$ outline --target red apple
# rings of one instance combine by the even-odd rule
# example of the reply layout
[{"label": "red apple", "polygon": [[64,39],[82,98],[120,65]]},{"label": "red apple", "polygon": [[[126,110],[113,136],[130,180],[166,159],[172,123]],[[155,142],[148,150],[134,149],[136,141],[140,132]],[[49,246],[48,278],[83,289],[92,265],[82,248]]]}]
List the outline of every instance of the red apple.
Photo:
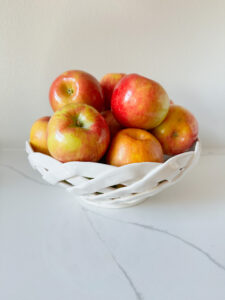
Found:
[{"label": "red apple", "polygon": [[96,78],[90,74],[86,72],[77,70],[73,70],[65,72],[55,79],[50,88],[49,95],[50,103],[52,107],[53,111],[55,111],[61,108],[65,105],[71,103],[82,103],[87,104],[93,106],[97,110],[101,112],[104,108],[104,100],[102,90],[100,85]]},{"label": "red apple", "polygon": [[110,131],[111,139],[120,129],[121,131],[122,127],[115,118],[110,110],[106,110],[108,111],[105,111],[101,113],[105,120],[108,125]]},{"label": "red apple", "polygon": [[47,143],[47,129],[50,116],[45,116],[35,121],[32,126],[30,132],[30,143],[34,151],[39,152],[46,154],[50,154],[48,150]]},{"label": "red apple", "polygon": [[53,157],[62,162],[77,161],[90,161],[94,162],[99,161],[106,151],[110,141],[110,134],[108,126],[105,120],[97,110],[90,106],[85,104],[77,104],[73,103],[65,106],[60,110],[56,111],[49,121],[48,130],[48,147],[49,151]]},{"label": "red apple", "polygon": [[163,153],[161,145],[153,135],[147,131],[140,129],[130,128],[119,131],[113,139],[107,154],[107,163],[116,166],[120,166],[132,163],[147,162],[163,162]]},{"label": "red apple", "polygon": [[105,103],[105,108],[106,110],[111,109],[111,99],[113,92],[114,89],[116,85],[120,80],[121,78],[125,76],[125,74],[123,73],[107,73],[109,74],[105,74],[100,81],[100,82],[103,92]]},{"label": "red apple", "polygon": [[162,145],[164,153],[168,155],[173,155],[178,154],[184,152],[189,149],[196,140],[198,136],[198,125],[197,121],[190,111],[180,106],[176,105],[171,105],[168,113],[164,121],[158,126],[152,130],[152,132]]},{"label": "red apple", "polygon": [[131,74],[123,77],[116,86],[113,92],[111,103],[112,112],[118,121],[120,123],[125,127],[129,127],[146,129],[150,129],[155,127],[161,123],[166,116],[170,105],[168,96],[166,92],[160,84],[150,79],[144,77],[137,74]]}]

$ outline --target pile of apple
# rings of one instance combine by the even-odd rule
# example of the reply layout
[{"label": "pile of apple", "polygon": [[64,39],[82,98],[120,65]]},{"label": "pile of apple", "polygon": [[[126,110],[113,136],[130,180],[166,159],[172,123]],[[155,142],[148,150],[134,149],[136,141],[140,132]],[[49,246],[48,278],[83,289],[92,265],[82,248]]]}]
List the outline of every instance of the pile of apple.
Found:
[{"label": "pile of apple", "polygon": [[102,162],[117,166],[133,163],[144,162],[163,162],[163,154],[174,155],[187,151],[197,139],[198,133],[198,124],[194,116],[186,109],[173,103],[162,86],[157,82],[137,74],[110,73],[105,75],[100,82],[90,74],[83,71],[74,70],[63,73],[55,79],[50,88],[49,97],[50,103],[54,113],[51,117],[47,116],[39,119],[33,124],[30,133],[30,143],[35,151],[50,155],[61,162],[77,161]]}]

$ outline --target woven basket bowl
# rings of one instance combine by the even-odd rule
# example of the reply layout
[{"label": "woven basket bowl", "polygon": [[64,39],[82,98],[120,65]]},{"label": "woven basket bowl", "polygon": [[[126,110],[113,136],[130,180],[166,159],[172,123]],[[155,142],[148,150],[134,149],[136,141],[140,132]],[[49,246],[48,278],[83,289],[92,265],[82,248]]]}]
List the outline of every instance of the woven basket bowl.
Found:
[{"label": "woven basket bowl", "polygon": [[101,163],[87,162],[75,162],[62,163],[51,157],[38,152],[34,152],[29,142],[26,142],[26,151],[28,155],[28,159],[32,167],[40,172],[44,180],[53,185],[58,184],[74,194],[76,198],[89,204],[101,207],[114,208],[121,208],[135,205],[156,194],[180,180],[193,165],[198,161],[200,154],[200,144],[198,140],[189,151],[172,157],[165,157],[165,163],[156,163],[150,162],[136,163],[118,167],[113,166]]}]

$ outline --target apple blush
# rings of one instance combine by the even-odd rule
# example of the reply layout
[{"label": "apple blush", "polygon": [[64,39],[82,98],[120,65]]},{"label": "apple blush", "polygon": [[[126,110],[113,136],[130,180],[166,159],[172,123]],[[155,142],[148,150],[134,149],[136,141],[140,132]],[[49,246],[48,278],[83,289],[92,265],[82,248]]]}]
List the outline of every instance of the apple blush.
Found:
[{"label": "apple blush", "polygon": [[48,128],[48,148],[51,155],[56,159],[62,162],[77,161],[83,161],[96,162],[100,160],[106,151],[110,141],[110,132],[107,124],[105,120],[99,112],[91,106],[84,104],[76,104],[72,103],[64,106],[61,110],[56,111],[49,121]]},{"label": "apple blush", "polygon": [[32,126],[30,132],[30,144],[35,152],[41,152],[41,153],[49,155],[50,154],[48,150],[47,143],[47,131],[48,123],[50,119],[50,116],[45,116],[35,121]]},{"label": "apple blush", "polygon": [[188,150],[193,144],[197,140],[198,134],[198,123],[196,119],[191,112],[181,106],[177,105],[170,105],[169,111],[166,117],[162,123],[158,126],[152,130],[153,135],[158,139],[162,146],[164,153],[168,155],[173,155],[182,153]]},{"label": "apple blush", "polygon": [[132,128],[139,128],[148,130],[153,128],[159,125],[165,118],[168,112],[170,104],[169,98],[166,92],[160,84],[152,80],[137,74],[130,74],[125,76],[119,81],[114,90],[111,101],[111,108],[114,115],[118,122],[125,127]]},{"label": "apple blush", "polygon": [[133,128],[127,128],[118,132],[113,139],[110,146],[109,150],[107,154],[107,163],[116,166],[120,166],[133,163],[148,162],[163,162],[163,153],[161,145],[158,141],[152,134],[145,130]]},{"label": "apple blush", "polygon": [[72,70],[63,73],[55,79],[50,88],[49,95],[50,104],[54,112],[55,111],[61,109],[65,105],[71,103],[80,103],[87,104],[93,107],[100,112],[104,110],[104,100],[102,90],[100,84],[95,77],[88,73],[83,71],[77,70]]}]

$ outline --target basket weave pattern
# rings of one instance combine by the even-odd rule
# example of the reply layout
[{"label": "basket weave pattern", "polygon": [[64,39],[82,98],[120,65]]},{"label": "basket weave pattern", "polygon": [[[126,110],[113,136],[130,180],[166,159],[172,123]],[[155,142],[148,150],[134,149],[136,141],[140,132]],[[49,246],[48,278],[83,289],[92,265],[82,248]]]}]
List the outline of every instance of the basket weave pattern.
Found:
[{"label": "basket weave pattern", "polygon": [[120,167],[111,166],[106,164],[89,162],[74,162],[62,163],[47,155],[35,152],[33,150],[28,142],[26,142],[26,151],[28,154],[28,159],[32,167],[40,172],[44,180],[51,184],[59,184],[74,194],[77,198],[90,204],[103,207],[114,208],[125,207],[135,205],[149,197],[156,194],[181,179],[186,172],[196,163],[200,155],[200,144],[198,140],[190,151],[169,158],[163,163],[156,163],[148,162],[131,164]]}]

